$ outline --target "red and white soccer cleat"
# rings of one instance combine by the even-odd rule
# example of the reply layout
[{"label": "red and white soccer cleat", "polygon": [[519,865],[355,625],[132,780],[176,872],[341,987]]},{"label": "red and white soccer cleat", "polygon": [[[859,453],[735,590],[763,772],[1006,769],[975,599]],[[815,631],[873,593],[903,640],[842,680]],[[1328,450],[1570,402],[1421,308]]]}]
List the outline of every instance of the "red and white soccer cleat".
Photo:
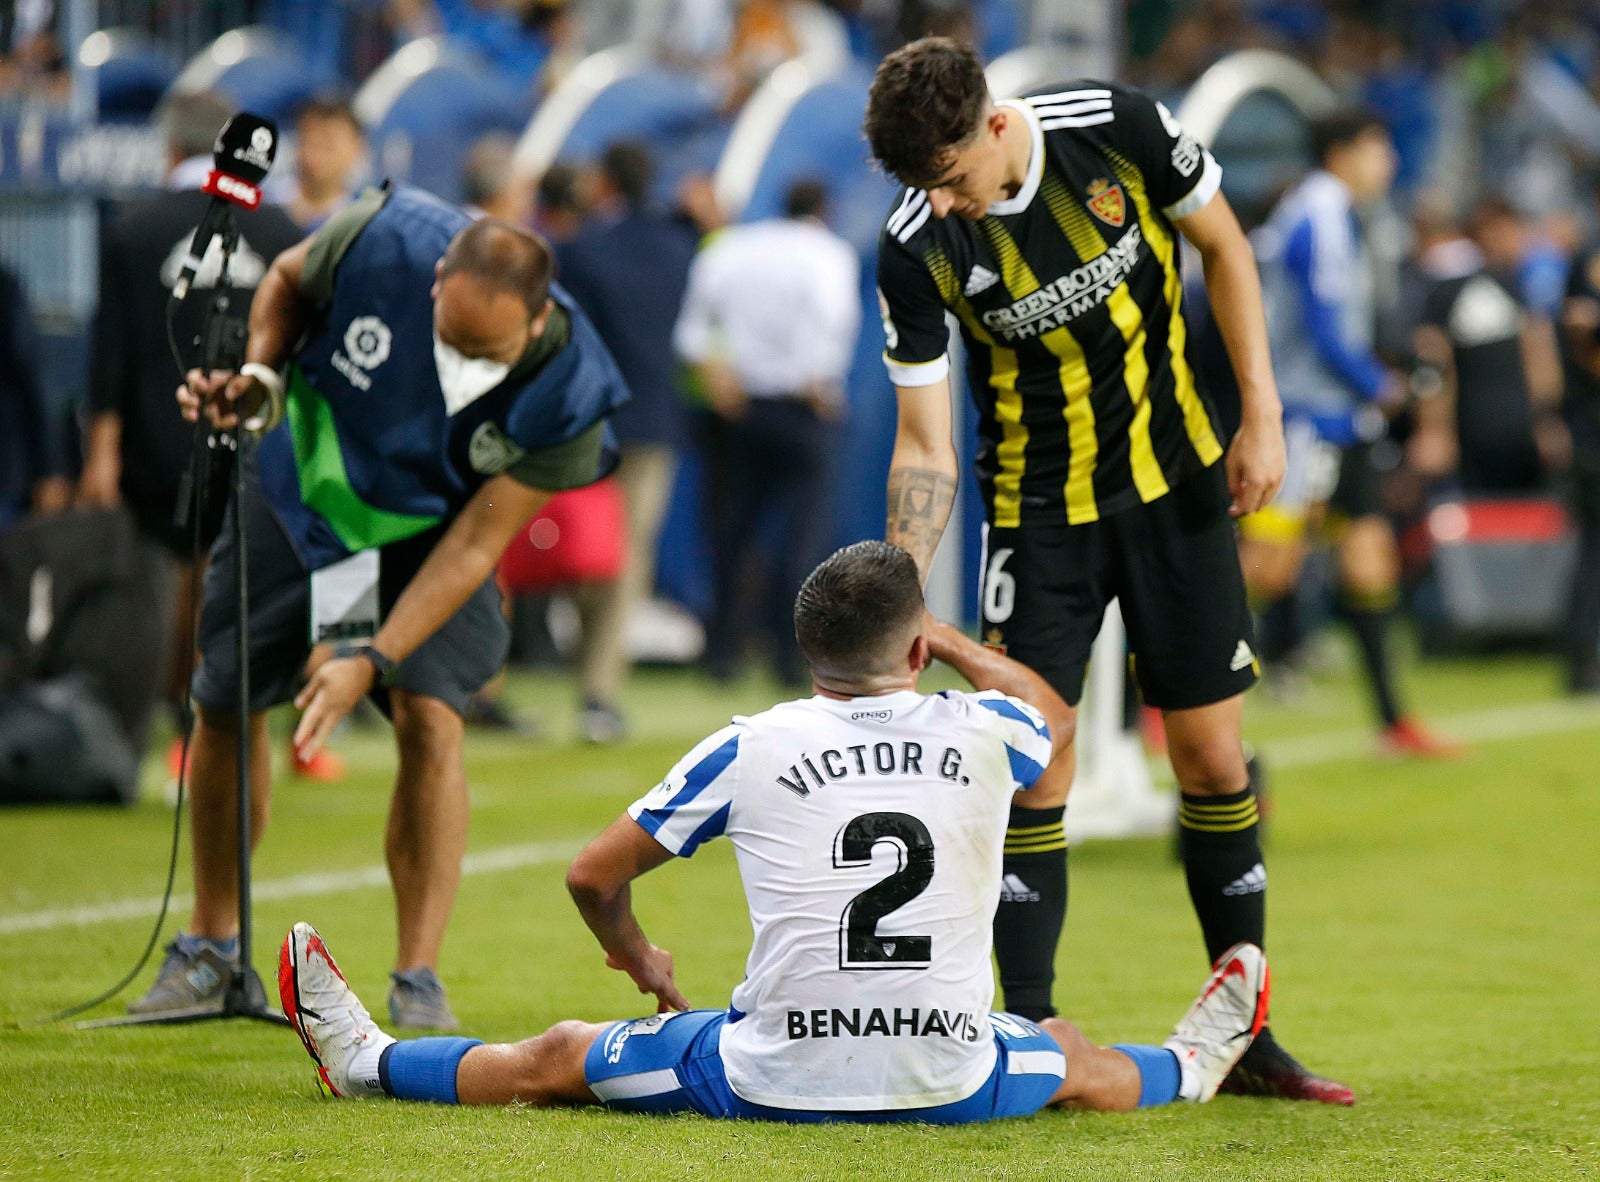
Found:
[{"label": "red and white soccer cleat", "polygon": [[1239,943],[1224,953],[1192,1006],[1163,1045],[1177,1056],[1181,1072],[1180,1098],[1192,1102],[1208,1102],[1266,1024],[1270,991],[1270,976],[1264,952],[1253,944]]},{"label": "red and white soccer cleat", "polygon": [[317,931],[308,923],[298,922],[287,936],[280,951],[279,988],[282,1008],[317,1067],[320,1080],[336,1098],[361,1098],[382,1093],[377,1080],[350,1080],[350,1068],[360,1052],[368,1048],[379,1048],[395,1041],[378,1027],[345,979]]}]

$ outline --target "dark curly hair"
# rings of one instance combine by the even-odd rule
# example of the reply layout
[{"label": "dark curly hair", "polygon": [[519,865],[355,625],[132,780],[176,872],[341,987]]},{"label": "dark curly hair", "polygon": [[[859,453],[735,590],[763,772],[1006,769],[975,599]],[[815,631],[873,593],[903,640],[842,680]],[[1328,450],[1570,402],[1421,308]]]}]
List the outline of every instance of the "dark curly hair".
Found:
[{"label": "dark curly hair", "polygon": [[884,170],[910,186],[926,187],[947,164],[951,154],[977,132],[990,97],[982,65],[972,48],[948,37],[928,37],[911,43],[889,55],[880,63],[870,89],[864,128],[873,155]]}]

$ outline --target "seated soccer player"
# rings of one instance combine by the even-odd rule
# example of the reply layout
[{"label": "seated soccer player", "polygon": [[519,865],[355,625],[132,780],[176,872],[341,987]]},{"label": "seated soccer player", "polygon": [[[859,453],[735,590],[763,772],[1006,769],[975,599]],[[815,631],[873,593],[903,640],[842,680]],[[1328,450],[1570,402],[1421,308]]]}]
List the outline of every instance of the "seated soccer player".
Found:
[{"label": "seated soccer player", "polygon": [[[492,1046],[461,1038],[392,1039],[375,1025],[310,924],[296,924],[282,947],[279,982],[283,1006],[333,1095],[474,1104],[603,1105],[620,1110],[776,1120],[960,1123],[1033,1113],[1049,1104],[1105,1110],[1210,1099],[1266,1020],[1269,972],[1260,949],[1244,943],[1225,952],[1200,995],[1163,1045],[1096,1046],[1067,1021],[992,1013],[991,924],[1000,893],[1002,849],[1012,798],[1023,799],[1053,755],[1050,720],[1070,726],[1069,710],[1038,674],[925,617],[919,571],[907,552],[883,542],[863,542],[835,553],[809,576],[795,603],[796,635],[812,669],[816,694],[734,722],[701,743],[577,857],[567,886],[613,968],[625,971],[660,1007],[653,1017],[599,1024],[568,1020],[525,1042]],[[722,835],[734,843],[755,935],[745,974],[727,1009],[693,1010],[674,982],[671,956],[648,941],[631,910],[631,880]],[[933,657],[948,662],[979,692],[917,694],[916,679]]]}]

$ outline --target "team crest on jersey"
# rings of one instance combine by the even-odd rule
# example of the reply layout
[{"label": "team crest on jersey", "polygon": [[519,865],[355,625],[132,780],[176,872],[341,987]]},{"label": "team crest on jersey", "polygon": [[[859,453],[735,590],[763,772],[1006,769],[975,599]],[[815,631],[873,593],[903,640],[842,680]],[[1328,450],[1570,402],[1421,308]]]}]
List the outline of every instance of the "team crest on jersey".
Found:
[{"label": "team crest on jersey", "polygon": [[1100,177],[1089,184],[1087,192],[1087,206],[1102,221],[1114,227],[1121,228],[1125,222],[1126,208],[1124,193],[1121,185]]},{"label": "team crest on jersey", "polygon": [[991,628],[986,632],[982,643],[985,647],[1004,655],[1007,649],[1003,634],[998,628]]}]

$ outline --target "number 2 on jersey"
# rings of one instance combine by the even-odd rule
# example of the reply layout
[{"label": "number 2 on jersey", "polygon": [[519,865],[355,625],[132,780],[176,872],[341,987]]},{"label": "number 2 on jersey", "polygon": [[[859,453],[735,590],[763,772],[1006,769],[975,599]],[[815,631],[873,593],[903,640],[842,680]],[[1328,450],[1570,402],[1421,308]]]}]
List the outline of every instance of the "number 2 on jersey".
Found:
[{"label": "number 2 on jersey", "polygon": [[890,969],[926,969],[931,962],[931,935],[884,935],[876,930],[881,919],[923,893],[934,874],[934,851],[931,835],[921,820],[901,812],[866,813],[848,822],[835,838],[833,860],[836,870],[870,865],[873,849],[881,840],[896,843],[901,849],[899,866],[892,874],[855,896],[842,912],[840,923],[840,969],[848,972]]}]

